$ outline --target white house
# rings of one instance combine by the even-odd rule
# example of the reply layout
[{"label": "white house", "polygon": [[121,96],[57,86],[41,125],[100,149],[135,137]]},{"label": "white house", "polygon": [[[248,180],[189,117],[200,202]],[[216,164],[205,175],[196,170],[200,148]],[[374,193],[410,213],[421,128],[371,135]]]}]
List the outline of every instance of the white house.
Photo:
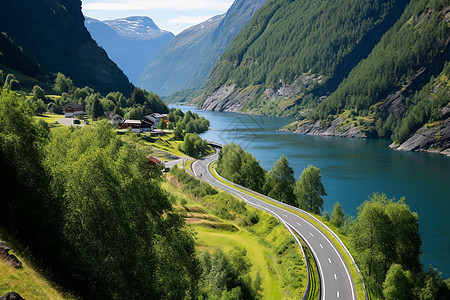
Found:
[{"label": "white house", "polygon": [[65,115],[66,118],[70,118],[78,115],[82,115],[84,114],[84,110],[83,106],[77,104],[71,103],[69,103],[63,107]]}]

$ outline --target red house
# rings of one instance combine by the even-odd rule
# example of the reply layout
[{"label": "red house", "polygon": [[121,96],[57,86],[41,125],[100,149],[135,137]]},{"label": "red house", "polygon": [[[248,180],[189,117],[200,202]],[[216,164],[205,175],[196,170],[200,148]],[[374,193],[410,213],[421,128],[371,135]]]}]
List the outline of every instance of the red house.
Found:
[{"label": "red house", "polygon": [[65,117],[68,118],[73,117],[79,115],[83,115],[84,113],[84,107],[78,104],[70,103],[66,105],[65,105],[63,109],[64,109]]},{"label": "red house", "polygon": [[154,123],[148,120],[125,120],[118,124],[118,128],[121,129],[132,129],[130,130],[137,133],[144,132],[152,132]]}]

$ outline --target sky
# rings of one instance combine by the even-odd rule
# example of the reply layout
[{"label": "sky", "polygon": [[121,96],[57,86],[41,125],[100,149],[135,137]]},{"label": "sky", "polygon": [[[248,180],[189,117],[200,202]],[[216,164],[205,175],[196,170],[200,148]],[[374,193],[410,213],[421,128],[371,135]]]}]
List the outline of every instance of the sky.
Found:
[{"label": "sky", "polygon": [[82,0],[82,7],[84,15],[101,20],[107,20],[132,16],[147,16],[153,19],[160,29],[171,31],[176,35],[187,28],[202,22],[214,16],[222,14],[226,12],[235,0]]}]

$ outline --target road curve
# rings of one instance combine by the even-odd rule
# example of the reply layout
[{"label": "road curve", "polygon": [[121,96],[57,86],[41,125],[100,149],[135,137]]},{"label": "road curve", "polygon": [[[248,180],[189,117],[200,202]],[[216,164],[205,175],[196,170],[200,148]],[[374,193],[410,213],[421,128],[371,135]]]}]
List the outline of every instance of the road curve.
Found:
[{"label": "road curve", "polygon": [[321,285],[321,300],[333,299],[356,300],[355,287],[349,269],[341,255],[337,249],[329,239],[314,225],[302,218],[281,208],[260,200],[254,197],[222,183],[215,178],[209,171],[208,165],[219,157],[217,153],[203,159],[197,160],[192,164],[192,168],[194,175],[216,187],[240,198],[252,206],[270,213],[279,217],[304,239],[314,256],[319,270]]}]

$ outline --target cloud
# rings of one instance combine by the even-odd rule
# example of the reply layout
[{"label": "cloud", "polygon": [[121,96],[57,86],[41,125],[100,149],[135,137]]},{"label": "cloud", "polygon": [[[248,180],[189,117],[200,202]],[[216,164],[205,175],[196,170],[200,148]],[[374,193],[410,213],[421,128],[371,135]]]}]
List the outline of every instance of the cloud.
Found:
[{"label": "cloud", "polygon": [[115,11],[138,10],[161,9],[186,10],[221,10],[226,11],[230,6],[233,1],[231,0],[114,0],[98,1],[92,2],[87,0],[83,0],[83,10],[86,11]]},{"label": "cloud", "polygon": [[198,24],[203,22],[213,17],[214,16],[179,16],[168,20],[167,22],[170,23],[189,24]]}]

